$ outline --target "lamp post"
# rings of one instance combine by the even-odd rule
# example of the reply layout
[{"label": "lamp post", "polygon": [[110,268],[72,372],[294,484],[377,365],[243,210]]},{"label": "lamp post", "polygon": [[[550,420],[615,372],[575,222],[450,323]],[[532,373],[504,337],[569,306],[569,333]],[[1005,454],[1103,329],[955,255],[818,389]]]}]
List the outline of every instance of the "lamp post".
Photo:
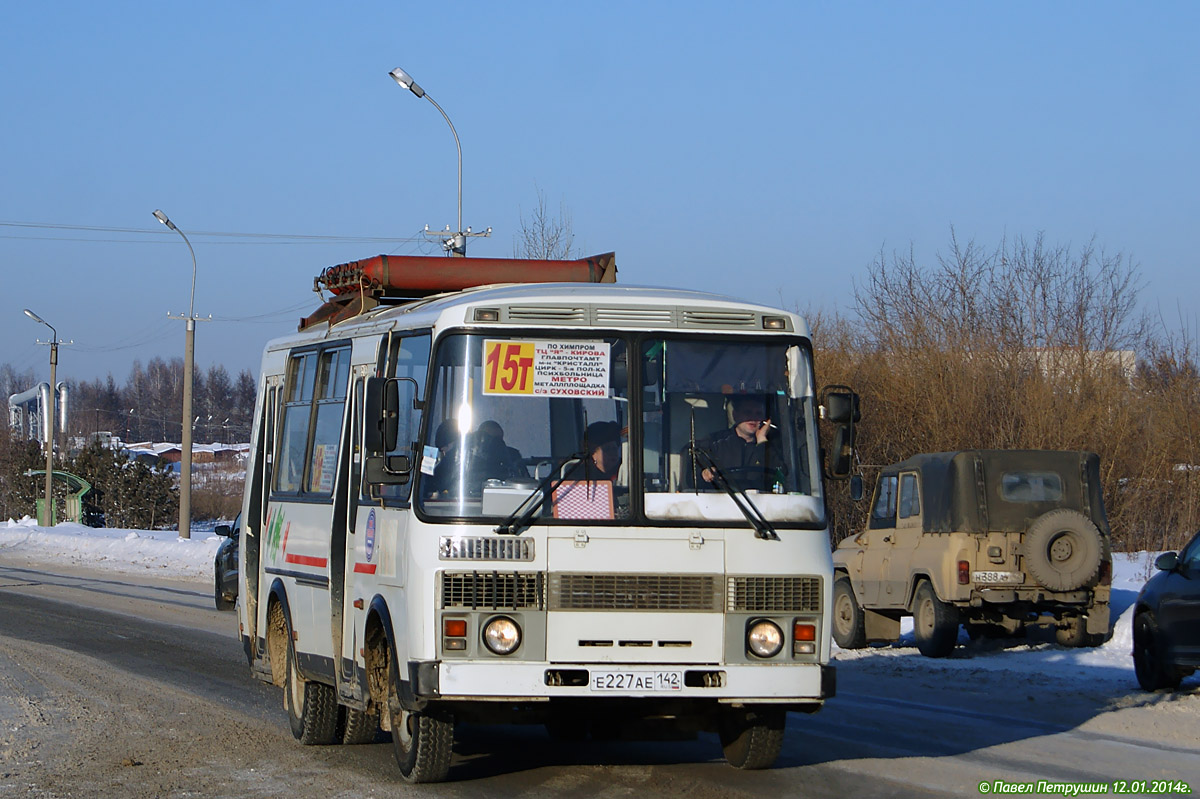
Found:
[{"label": "lamp post", "polygon": [[196,260],[193,248],[186,236],[161,210],[155,210],[152,215],[168,228],[178,233],[188,246],[193,265],[190,299],[186,325],[183,397],[181,443],[181,469],[179,515],[179,538],[190,539],[190,506],[192,451],[192,402],[194,359],[194,340],[195,334],[194,295],[196,275]]},{"label": "lamp post", "polygon": [[417,97],[427,99],[441,114],[446,121],[451,130],[455,140],[458,156],[458,202],[457,229],[449,239],[444,242],[444,247],[456,255],[465,256],[466,252],[466,239],[471,236],[488,236],[492,232],[490,227],[483,233],[474,233],[468,228],[464,231],[462,221],[462,157],[461,144],[453,124],[447,114],[403,69],[398,67],[389,73],[398,85],[409,90]]},{"label": "lamp post", "polygon": [[55,414],[54,403],[56,379],[56,368],[58,356],[58,340],[55,328],[29,309],[24,309],[24,314],[34,321],[45,325],[51,329],[52,337],[50,341],[50,375],[49,408],[45,409],[46,428],[45,435],[45,447],[46,457],[43,519],[39,519],[39,524],[44,527],[54,526],[52,498],[53,447],[54,443],[54,420]]}]

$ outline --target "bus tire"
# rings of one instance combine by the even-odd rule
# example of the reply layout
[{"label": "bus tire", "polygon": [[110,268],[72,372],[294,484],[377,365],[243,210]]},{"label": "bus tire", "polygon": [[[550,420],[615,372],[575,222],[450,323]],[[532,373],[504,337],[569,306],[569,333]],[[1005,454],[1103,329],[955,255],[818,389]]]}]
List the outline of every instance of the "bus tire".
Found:
[{"label": "bus tire", "polygon": [[393,648],[390,654],[389,700],[387,706],[391,715],[391,733],[394,756],[402,776],[409,783],[429,783],[443,781],[448,775],[452,757],[454,734],[454,716],[448,712],[426,711],[408,711],[401,707],[398,700],[399,686],[399,673]]},{"label": "bus tire", "polygon": [[403,778],[410,783],[428,783],[444,781],[449,772],[453,747],[454,725],[453,717],[449,713],[412,712],[401,709],[392,716],[392,739],[394,754]]},{"label": "bus tire", "polygon": [[379,723],[378,716],[374,713],[346,707],[341,707],[339,713],[339,739],[343,745],[356,745],[373,743],[379,733]]},{"label": "bus tire", "polygon": [[327,745],[337,742],[338,705],[335,689],[322,683],[304,680],[298,671],[294,647],[287,646],[286,675],[284,690],[284,704],[293,736],[304,745]]},{"label": "bus tire", "polygon": [[754,770],[770,768],[778,757],[782,747],[786,722],[786,712],[777,708],[751,708],[724,711],[719,718],[718,731],[724,755],[728,763],[735,768],[746,770]]}]

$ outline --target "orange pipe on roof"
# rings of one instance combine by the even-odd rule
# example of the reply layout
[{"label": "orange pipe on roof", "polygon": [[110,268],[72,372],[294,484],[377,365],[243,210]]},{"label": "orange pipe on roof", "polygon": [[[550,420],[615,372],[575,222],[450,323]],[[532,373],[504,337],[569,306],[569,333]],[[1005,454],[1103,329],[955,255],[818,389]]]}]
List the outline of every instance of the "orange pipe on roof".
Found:
[{"label": "orange pipe on roof", "polygon": [[337,295],[361,290],[371,294],[417,297],[496,283],[543,283],[550,282],[605,283],[615,282],[616,269],[614,252],[575,260],[550,260],[425,256],[393,256],[383,255],[324,268],[315,281],[318,288],[322,287]]}]

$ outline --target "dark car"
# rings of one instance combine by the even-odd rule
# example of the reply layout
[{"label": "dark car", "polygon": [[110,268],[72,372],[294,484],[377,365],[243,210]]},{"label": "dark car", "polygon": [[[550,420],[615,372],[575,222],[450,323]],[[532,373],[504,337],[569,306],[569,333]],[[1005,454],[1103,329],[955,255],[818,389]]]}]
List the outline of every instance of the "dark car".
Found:
[{"label": "dark car", "polygon": [[238,591],[238,561],[240,522],[241,516],[239,513],[232,525],[218,525],[215,529],[216,534],[225,537],[216,553],[214,567],[214,595],[215,605],[218,610],[230,610],[234,608]]},{"label": "dark car", "polygon": [[1145,690],[1174,689],[1200,665],[1200,532],[1198,532],[1180,553],[1165,552],[1154,562],[1159,572],[1149,579],[1137,598],[1133,626],[1133,659],[1138,682]]}]

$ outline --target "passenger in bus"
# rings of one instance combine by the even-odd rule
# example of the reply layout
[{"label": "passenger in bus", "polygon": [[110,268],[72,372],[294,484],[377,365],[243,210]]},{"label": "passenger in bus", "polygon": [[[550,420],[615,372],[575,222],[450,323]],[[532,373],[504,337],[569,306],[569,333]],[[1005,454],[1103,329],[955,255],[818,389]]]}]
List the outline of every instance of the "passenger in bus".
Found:
[{"label": "passenger in bus", "polygon": [[[486,479],[499,479],[528,478],[529,474],[519,451],[505,443],[503,428],[493,420],[484,421],[478,429],[465,437],[465,449],[456,422],[450,420],[439,426],[434,441],[439,451],[439,458],[426,495],[432,498],[452,497],[464,493],[472,498],[480,496]],[[460,478],[465,481],[465,485],[459,485]]]},{"label": "passenger in bus", "polygon": [[457,471],[456,465],[460,441],[459,427],[456,419],[449,419],[439,424],[434,437],[434,445],[438,451],[438,458],[433,472],[425,484],[425,496],[436,499],[450,494],[452,477]]},{"label": "passenger in bus", "polygon": [[504,479],[516,477],[530,477],[523,458],[517,449],[507,445],[504,439],[504,431],[500,424],[493,420],[487,420],[480,424],[472,439],[472,472],[482,472],[485,479]]},{"label": "passenger in bus", "polygon": [[[777,438],[770,435],[773,426],[767,412],[766,404],[761,396],[736,396],[730,402],[733,426],[696,442],[696,447],[705,453],[735,488],[771,490],[784,473],[784,462]],[[717,474],[704,458],[684,458],[688,467],[684,478],[689,484],[701,488],[719,488]]]},{"label": "passenger in bus", "polygon": [[587,427],[585,434],[585,449],[590,454],[584,465],[589,479],[616,481],[622,461],[621,446],[621,428],[617,422],[603,421],[593,423]]}]

